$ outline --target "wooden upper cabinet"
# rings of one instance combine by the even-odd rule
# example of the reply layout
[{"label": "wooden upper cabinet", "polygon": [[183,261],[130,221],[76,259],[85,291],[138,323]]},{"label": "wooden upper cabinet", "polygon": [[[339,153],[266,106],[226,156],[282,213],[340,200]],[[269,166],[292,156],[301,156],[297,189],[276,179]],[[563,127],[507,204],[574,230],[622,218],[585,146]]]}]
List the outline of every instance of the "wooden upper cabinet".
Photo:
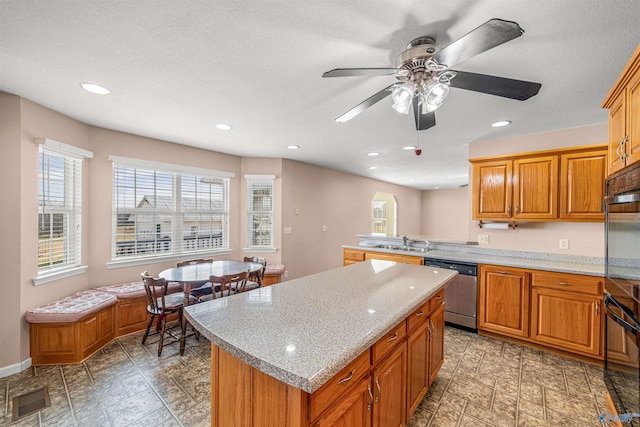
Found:
[{"label": "wooden upper cabinet", "polygon": [[521,159],[514,161],[514,219],[555,219],[557,215],[557,202],[558,156],[546,156]]},{"label": "wooden upper cabinet", "polygon": [[511,206],[512,200],[512,180],[513,160],[499,160],[474,164],[473,169],[473,181],[472,185],[473,197],[473,219],[510,219],[512,216]]},{"label": "wooden upper cabinet", "polygon": [[607,170],[607,154],[606,145],[592,145],[537,152],[516,154],[494,158],[472,159],[472,200],[473,212],[472,219],[477,220],[510,221],[603,221],[604,217],[601,211],[601,202],[604,195],[604,186]]},{"label": "wooden upper cabinet", "polygon": [[609,128],[608,171],[609,175],[640,160],[640,44],[620,75],[604,101],[601,107],[609,109]]},{"label": "wooden upper cabinet", "polygon": [[578,221],[604,221],[604,214],[602,210],[602,200],[605,194],[605,180],[607,176],[607,150],[599,150],[593,152],[566,154],[561,156],[560,211],[560,218]]}]

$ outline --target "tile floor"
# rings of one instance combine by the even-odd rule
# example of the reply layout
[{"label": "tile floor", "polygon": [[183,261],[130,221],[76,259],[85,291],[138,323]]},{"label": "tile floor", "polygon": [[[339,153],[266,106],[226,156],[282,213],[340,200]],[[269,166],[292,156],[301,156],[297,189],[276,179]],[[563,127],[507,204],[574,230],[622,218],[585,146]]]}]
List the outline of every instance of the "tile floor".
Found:
[{"label": "tile floor", "polygon": [[[31,368],[19,374],[0,379],[0,426],[210,426],[209,344],[203,337],[199,343],[190,337],[185,356],[179,357],[176,344],[164,348],[162,357],[157,358],[156,347],[150,339],[145,347],[140,344],[141,334],[134,334],[116,340],[81,365]],[[602,368],[450,328],[445,329],[445,362],[424,400],[409,423],[409,427],[492,426],[599,426],[598,415],[604,407],[605,388],[602,378]],[[44,386],[48,386],[52,406],[11,423],[13,397]]]}]

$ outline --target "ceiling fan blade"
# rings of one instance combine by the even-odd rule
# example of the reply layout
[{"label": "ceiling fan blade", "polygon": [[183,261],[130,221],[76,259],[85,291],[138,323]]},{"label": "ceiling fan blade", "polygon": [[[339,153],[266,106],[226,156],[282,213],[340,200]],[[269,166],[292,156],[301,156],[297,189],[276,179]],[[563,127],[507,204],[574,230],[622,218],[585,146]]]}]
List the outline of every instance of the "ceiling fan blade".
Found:
[{"label": "ceiling fan blade", "polygon": [[413,98],[413,107],[414,115],[416,126],[416,130],[426,130],[436,125],[435,117],[435,112],[430,112],[425,114],[421,114],[421,107],[419,102],[419,98],[417,96]]},{"label": "ceiling fan blade", "polygon": [[340,68],[325,72],[322,76],[323,78],[330,77],[337,77],[360,76],[370,76],[389,75],[393,75],[400,71],[399,69],[393,68]]},{"label": "ceiling fan blade", "polygon": [[504,78],[495,76],[468,72],[455,71],[456,76],[450,80],[450,86],[452,87],[474,91],[513,99],[523,101],[537,94],[541,87],[540,83]]},{"label": "ceiling fan blade", "polygon": [[498,19],[492,19],[463,36],[438,52],[432,57],[438,64],[451,67],[474,56],[520,36],[525,32],[517,23]]},{"label": "ceiling fan blade", "polygon": [[336,122],[340,122],[342,123],[347,121],[358,115],[368,108],[374,105],[374,104],[391,95],[391,89],[399,83],[394,83],[373,95],[367,99],[335,119]]}]

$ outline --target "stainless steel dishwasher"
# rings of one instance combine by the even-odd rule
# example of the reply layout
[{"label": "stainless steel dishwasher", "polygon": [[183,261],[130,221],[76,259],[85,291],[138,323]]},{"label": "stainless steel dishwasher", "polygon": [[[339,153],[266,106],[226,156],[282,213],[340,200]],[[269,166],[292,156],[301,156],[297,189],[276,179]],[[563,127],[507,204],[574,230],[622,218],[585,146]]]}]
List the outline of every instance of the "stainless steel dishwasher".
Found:
[{"label": "stainless steel dishwasher", "polygon": [[462,263],[445,260],[428,258],[424,257],[424,266],[446,269],[452,269],[459,272],[457,278],[445,287],[445,322],[453,326],[477,332],[477,264]]}]

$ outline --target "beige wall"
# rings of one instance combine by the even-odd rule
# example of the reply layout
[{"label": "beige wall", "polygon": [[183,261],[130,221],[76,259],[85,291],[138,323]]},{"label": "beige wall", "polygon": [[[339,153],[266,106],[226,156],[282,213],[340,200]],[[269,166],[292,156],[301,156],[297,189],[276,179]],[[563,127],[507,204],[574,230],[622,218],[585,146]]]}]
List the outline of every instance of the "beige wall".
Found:
[{"label": "beige wall", "polygon": [[[398,234],[420,234],[421,191],[395,185],[289,160],[283,160],[282,211],[282,227],[292,227],[292,234],[282,236],[282,260],[289,274],[289,279],[342,266],[342,254],[341,245],[358,245],[357,234],[371,234],[371,202],[377,191],[395,194],[398,206]],[[327,226],[327,232],[322,231],[323,226]]]},{"label": "beige wall", "polygon": [[2,240],[0,247],[0,270],[4,272],[0,283],[0,291],[2,295],[0,299],[0,312],[2,316],[0,327],[0,368],[9,365],[16,365],[13,370],[20,370],[19,364],[24,358],[21,349],[20,335],[19,331],[22,324],[21,320],[20,297],[22,274],[20,266],[22,248],[21,229],[22,231],[20,198],[21,186],[20,165],[22,161],[20,138],[20,97],[0,94],[0,145],[1,149],[0,162],[0,181],[2,185],[2,198],[5,202],[0,210],[0,233]]},{"label": "beige wall", "polygon": [[469,223],[471,212],[470,201],[467,188],[460,189],[436,190],[422,191],[422,212],[421,235],[435,239],[441,239],[465,241],[469,238]]}]

